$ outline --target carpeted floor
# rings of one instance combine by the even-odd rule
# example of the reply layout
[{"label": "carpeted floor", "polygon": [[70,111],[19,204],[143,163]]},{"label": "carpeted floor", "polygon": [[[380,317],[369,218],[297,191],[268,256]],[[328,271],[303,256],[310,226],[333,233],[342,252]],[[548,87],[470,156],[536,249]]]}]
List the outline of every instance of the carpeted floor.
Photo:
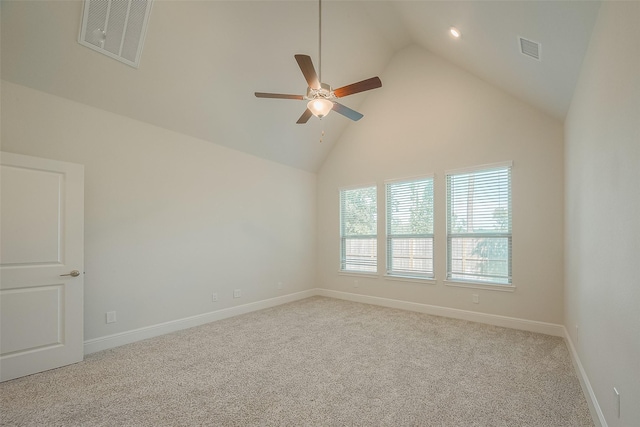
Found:
[{"label": "carpeted floor", "polygon": [[348,425],[357,426],[593,426],[589,412],[565,344],[561,338],[322,297],[314,297],[89,355],[84,362],[0,384],[0,424],[4,426],[245,426],[249,425],[326,426]]}]

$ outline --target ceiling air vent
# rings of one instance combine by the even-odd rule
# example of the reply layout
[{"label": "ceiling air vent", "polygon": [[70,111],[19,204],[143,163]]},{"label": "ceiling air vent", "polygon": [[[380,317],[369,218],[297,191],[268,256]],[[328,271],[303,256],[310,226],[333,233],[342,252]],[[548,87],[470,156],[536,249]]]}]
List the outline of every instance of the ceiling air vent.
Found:
[{"label": "ceiling air vent", "polygon": [[152,0],[84,0],[82,24],[79,39],[79,43],[133,67],[138,68],[152,4]]},{"label": "ceiling air vent", "polygon": [[520,37],[519,39],[520,50],[522,54],[528,56],[537,60],[541,60],[540,53],[541,47],[540,43],[536,42]]}]

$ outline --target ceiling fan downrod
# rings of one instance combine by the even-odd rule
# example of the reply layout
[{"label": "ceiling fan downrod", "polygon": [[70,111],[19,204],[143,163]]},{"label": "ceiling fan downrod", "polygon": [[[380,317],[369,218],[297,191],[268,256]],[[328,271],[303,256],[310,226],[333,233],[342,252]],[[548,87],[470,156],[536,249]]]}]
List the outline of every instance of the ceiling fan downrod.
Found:
[{"label": "ceiling fan downrod", "polygon": [[322,81],[322,59],[321,61],[322,55],[322,0],[319,0],[319,10],[318,14],[319,18],[319,53],[318,72],[318,76],[321,83]]}]

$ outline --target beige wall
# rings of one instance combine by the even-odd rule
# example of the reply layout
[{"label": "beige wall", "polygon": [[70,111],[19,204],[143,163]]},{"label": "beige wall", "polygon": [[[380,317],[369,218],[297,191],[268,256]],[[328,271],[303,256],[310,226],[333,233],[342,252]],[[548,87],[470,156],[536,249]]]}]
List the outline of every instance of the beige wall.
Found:
[{"label": "beige wall", "polygon": [[[608,426],[640,426],[640,420],[640,228],[640,2],[603,2],[565,126],[566,160],[566,282],[565,325],[589,379]],[[621,415],[619,419],[613,390],[614,386],[621,394]]]},{"label": "beige wall", "polygon": [[[371,93],[361,108],[365,118],[348,128],[330,154],[318,173],[318,285],[329,289],[554,323],[563,323],[563,134],[561,123],[430,53],[417,47],[410,47],[398,53],[382,76],[383,88]],[[513,281],[516,292],[501,292],[445,286],[443,282],[446,273],[445,220],[445,171],[453,169],[513,160]],[[383,180],[435,173],[435,253],[436,285],[388,280],[384,279],[384,233]],[[354,277],[339,275],[339,187],[371,183],[378,184],[379,228],[379,278],[360,278],[358,289],[354,287]],[[472,304],[472,294],[479,294],[480,304]]]},{"label": "beige wall", "polygon": [[[91,339],[311,288],[315,286],[315,175],[235,151],[213,144],[7,82],[2,81],[2,151],[85,164],[85,339]],[[117,311],[117,323],[105,325],[105,312]],[[242,289],[242,299],[232,299],[234,288]],[[219,293],[219,302],[212,303],[212,292]],[[283,290],[277,290],[278,280],[284,282]]]}]

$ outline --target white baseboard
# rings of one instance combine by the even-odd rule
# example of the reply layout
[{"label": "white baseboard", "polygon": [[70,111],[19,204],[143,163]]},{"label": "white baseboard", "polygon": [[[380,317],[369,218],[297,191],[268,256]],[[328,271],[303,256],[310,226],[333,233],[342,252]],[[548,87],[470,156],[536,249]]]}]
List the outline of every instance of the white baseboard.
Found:
[{"label": "white baseboard", "polygon": [[145,339],[223,319],[267,308],[317,295],[322,296],[424,313],[434,315],[453,318],[556,336],[565,337],[565,328],[561,325],[457,309],[391,299],[350,293],[325,289],[316,288],[291,294],[224,309],[115,334],[88,340],[84,342],[84,353],[88,354]]},{"label": "white baseboard", "polygon": [[565,337],[564,326],[562,325],[530,320],[483,313],[405,301],[371,296],[324,289],[315,289],[317,295],[370,304],[418,312],[445,317],[453,318],[475,322],[545,334],[554,336]]},{"label": "white baseboard", "polygon": [[600,427],[608,427],[608,425],[601,409],[589,380],[580,360],[571,338],[567,330],[563,326],[565,340],[569,349],[571,359],[582,388],[583,392],[585,395],[594,424],[597,426],[599,421]]},{"label": "white baseboard", "polygon": [[317,295],[316,289],[312,289],[277,297],[202,314],[124,332],[88,340],[84,342],[84,353],[85,355],[146,339],[189,328],[247,313],[272,307]]},{"label": "white baseboard", "polygon": [[464,320],[561,337],[567,342],[572,361],[587,401],[594,423],[603,427],[608,427],[591,385],[566,328],[562,325],[444,307],[344,292],[317,288],[224,309],[120,333],[84,341],[84,353],[89,354],[99,351],[189,328],[243,314],[268,308],[314,296],[322,296],[381,306]]},{"label": "white baseboard", "polygon": [[84,341],[84,355],[89,354],[188,328],[271,307],[317,295],[394,308],[459,319],[557,336],[565,337],[565,328],[561,325],[463,310],[391,299],[363,295],[317,288],[295,293],[224,309],[128,331]]}]

